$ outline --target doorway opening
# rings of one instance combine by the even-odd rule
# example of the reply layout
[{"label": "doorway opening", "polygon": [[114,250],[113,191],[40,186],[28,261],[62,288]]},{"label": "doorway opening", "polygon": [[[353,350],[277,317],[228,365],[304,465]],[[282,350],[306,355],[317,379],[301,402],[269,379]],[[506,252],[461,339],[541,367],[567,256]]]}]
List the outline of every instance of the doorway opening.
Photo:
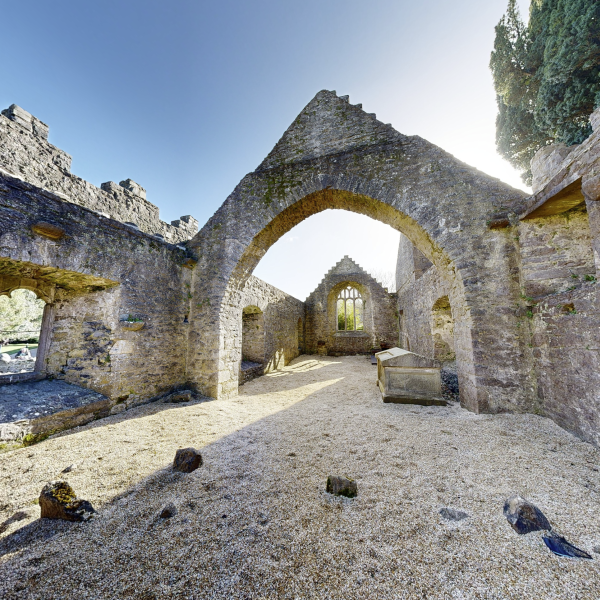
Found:
[{"label": "doorway opening", "polygon": [[264,315],[262,310],[257,306],[246,306],[242,312],[242,356],[240,368],[240,385],[263,374],[264,370],[265,354],[265,338]]}]

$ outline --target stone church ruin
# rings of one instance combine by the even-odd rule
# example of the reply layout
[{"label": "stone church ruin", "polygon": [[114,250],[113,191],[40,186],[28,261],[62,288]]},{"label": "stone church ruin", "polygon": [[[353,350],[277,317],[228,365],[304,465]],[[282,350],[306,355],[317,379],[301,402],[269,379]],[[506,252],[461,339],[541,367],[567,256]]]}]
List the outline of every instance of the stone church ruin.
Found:
[{"label": "stone church ruin", "polygon": [[[545,147],[534,160],[534,192],[532,197],[466,165],[420,137],[403,135],[334,92],[321,90],[303,110],[257,169],[245,177],[201,230],[189,214],[166,224],[142,187],[129,179],[96,187],[70,173],[71,157],[48,142],[48,126],[15,104],[0,115],[0,295],[27,288],[46,302],[34,373],[0,375],[1,384],[32,385],[32,380],[53,379],[88,390],[96,395],[76,423],[114,413],[187,387],[212,398],[235,397],[241,384],[255,376],[277,370],[301,354],[367,354],[397,346],[456,367],[462,406],[477,413],[517,412],[544,415],[588,442],[600,444],[600,309],[597,283],[600,243],[600,110],[592,115],[593,134],[578,147]],[[278,239],[306,218],[327,209],[343,209],[366,215],[400,231],[395,293],[390,293],[348,257],[343,258],[303,303],[251,274],[263,256]]]}]

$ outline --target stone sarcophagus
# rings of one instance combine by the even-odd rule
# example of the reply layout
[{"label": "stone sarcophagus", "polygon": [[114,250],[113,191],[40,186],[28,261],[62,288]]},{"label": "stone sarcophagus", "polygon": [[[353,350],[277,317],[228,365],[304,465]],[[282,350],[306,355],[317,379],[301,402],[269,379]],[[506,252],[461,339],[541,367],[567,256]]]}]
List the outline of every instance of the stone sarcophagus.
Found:
[{"label": "stone sarcophagus", "polygon": [[398,348],[393,348],[376,354],[377,359],[378,377],[377,383],[383,396],[383,401],[387,403],[394,403],[428,405],[447,405],[441,394],[441,367],[438,361]]}]

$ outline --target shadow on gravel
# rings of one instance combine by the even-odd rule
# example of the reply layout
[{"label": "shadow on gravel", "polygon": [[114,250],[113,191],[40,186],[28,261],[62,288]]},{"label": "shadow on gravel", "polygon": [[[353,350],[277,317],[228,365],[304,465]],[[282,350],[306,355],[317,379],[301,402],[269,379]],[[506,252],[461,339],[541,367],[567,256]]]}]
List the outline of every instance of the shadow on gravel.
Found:
[{"label": "shadow on gravel", "polygon": [[[64,521],[45,519],[38,519],[17,530],[7,536],[0,539],[0,558],[6,554],[18,552],[26,548],[32,544],[46,541],[58,534],[68,531],[78,523]],[[16,520],[13,515],[1,525],[5,526]]]}]

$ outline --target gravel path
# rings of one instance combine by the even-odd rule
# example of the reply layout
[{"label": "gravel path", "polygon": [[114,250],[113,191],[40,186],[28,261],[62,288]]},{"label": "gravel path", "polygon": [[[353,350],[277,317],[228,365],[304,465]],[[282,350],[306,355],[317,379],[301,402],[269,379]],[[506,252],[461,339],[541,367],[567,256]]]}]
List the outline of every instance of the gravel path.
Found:
[{"label": "gravel path", "polygon": [[[521,599],[600,599],[600,555],[592,552],[600,543],[599,450],[574,438],[546,419],[530,415],[475,415],[455,406],[444,408],[382,404],[375,382],[376,368],[362,357],[318,358],[303,356],[282,371],[246,383],[237,399],[172,405],[155,403],[61,434],[34,446],[0,455],[0,599],[50,599],[275,598],[372,599],[376,598]],[[594,556],[592,561],[557,558],[544,546],[539,534],[516,535],[501,514],[504,499],[517,492],[539,505],[559,533]],[[36,499],[45,482],[58,477],[67,478],[79,496],[92,502],[99,514],[87,524],[40,520]],[[202,450],[205,465],[191,474],[173,473],[169,467],[177,448],[192,446]],[[324,492],[327,474],[346,474],[358,481],[358,497],[352,500],[331,497]],[[443,506],[465,511],[471,516],[460,522],[444,520],[438,512]],[[157,516],[168,502],[175,505],[178,514],[166,520]]]}]

